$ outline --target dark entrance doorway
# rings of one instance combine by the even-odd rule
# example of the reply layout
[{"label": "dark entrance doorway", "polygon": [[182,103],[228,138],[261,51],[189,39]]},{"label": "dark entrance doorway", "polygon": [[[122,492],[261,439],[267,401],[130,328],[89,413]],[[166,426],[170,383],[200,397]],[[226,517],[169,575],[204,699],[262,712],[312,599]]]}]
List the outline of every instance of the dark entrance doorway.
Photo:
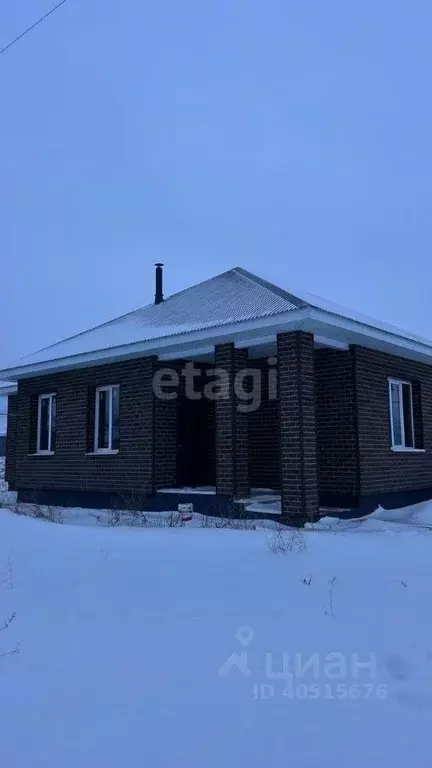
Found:
[{"label": "dark entrance doorway", "polygon": [[183,395],[179,401],[178,416],[178,443],[177,466],[177,485],[194,487],[201,486],[214,486],[216,481],[215,462],[215,402],[202,397],[198,400],[188,399]]}]

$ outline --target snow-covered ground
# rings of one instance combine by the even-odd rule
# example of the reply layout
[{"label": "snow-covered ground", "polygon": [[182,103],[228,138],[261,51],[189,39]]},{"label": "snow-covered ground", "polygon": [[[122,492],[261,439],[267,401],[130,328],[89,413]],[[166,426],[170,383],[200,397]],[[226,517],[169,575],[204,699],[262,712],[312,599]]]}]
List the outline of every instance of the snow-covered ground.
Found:
[{"label": "snow-covered ground", "polygon": [[315,530],[328,530],[341,533],[360,531],[364,533],[371,532],[390,532],[415,533],[422,529],[432,530],[432,500],[397,509],[386,510],[380,506],[371,514],[355,519],[346,520],[335,517],[324,517],[314,524],[306,524],[307,528]]},{"label": "snow-covered ground", "polygon": [[[432,627],[430,604],[432,573],[432,532],[407,522],[398,526],[399,536],[392,533],[393,522],[383,522],[373,534],[356,522],[334,524],[334,530],[307,530],[303,532],[190,528],[135,528],[53,524],[0,509],[0,628],[15,614],[9,626],[0,633],[0,765],[9,768],[96,768],[189,767],[226,768],[294,765],[299,768],[429,767],[432,712]],[[273,554],[281,543],[285,554]]]}]

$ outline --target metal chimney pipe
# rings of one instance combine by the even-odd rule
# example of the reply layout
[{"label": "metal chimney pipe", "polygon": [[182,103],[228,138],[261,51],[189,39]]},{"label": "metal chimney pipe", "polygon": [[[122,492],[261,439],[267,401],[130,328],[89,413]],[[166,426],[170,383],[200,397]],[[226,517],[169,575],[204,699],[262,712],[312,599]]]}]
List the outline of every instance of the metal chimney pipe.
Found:
[{"label": "metal chimney pipe", "polygon": [[155,266],[156,267],[155,274],[155,302],[154,300],[155,305],[160,304],[163,300],[163,263],[156,263]]}]

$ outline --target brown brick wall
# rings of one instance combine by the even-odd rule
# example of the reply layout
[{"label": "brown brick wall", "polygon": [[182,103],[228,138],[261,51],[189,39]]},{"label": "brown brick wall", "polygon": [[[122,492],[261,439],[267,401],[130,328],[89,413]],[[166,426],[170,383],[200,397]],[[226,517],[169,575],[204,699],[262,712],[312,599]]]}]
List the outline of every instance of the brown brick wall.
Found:
[{"label": "brown brick wall", "polygon": [[155,398],[155,488],[175,487],[177,480],[177,435],[178,413],[178,399],[167,401]]},{"label": "brown brick wall", "polygon": [[316,349],[315,354],[316,413],[318,469],[320,498],[322,503],[328,503],[332,497],[340,497],[340,503],[344,503],[344,496],[348,503],[359,494],[359,470],[357,436],[357,422],[354,377],[354,360],[352,350]]},{"label": "brown brick wall", "polygon": [[248,413],[238,411],[238,404],[234,388],[234,377],[238,371],[248,367],[247,350],[237,350],[232,343],[215,346],[215,367],[226,370],[228,374],[227,386],[215,403],[216,441],[216,486],[217,492],[240,498],[248,494]]},{"label": "brown brick wall", "polygon": [[160,371],[167,370],[176,372],[179,378],[179,386],[165,391],[175,393],[176,397],[169,399],[155,398],[155,488],[174,487],[183,482],[179,476],[179,442],[185,438],[182,432],[183,423],[181,422],[182,410],[184,403],[184,380],[181,375],[185,360],[161,362],[155,363],[155,369]]},{"label": "brown brick wall", "polygon": [[[234,413],[234,441],[235,481],[234,494],[235,498],[247,497],[249,490],[249,429],[248,413],[236,407]],[[248,368],[248,349],[234,349],[234,375]],[[235,397],[235,404],[238,405],[238,401]]]},{"label": "brown brick wall", "polygon": [[9,485],[9,490],[15,490],[15,464],[16,442],[17,408],[17,394],[8,395],[7,426],[5,460],[5,479]]},{"label": "brown brick wall", "polygon": [[[209,467],[213,459],[214,419],[216,423],[216,463],[218,492],[239,497],[247,493],[249,483],[277,487],[279,478],[285,514],[314,514],[318,505],[317,464],[320,494],[351,496],[432,488],[432,367],[357,346],[345,351],[313,349],[313,335],[297,332],[278,335],[278,403],[266,401],[264,389],[262,407],[247,414],[239,412],[232,384],[236,372],[247,365],[247,350],[236,350],[231,343],[216,347],[216,364],[230,372],[229,397],[216,402],[216,408],[204,412],[209,439],[203,440],[209,451]],[[152,358],[143,358],[20,381],[17,395],[9,398],[8,431],[6,449],[6,478],[13,489],[124,493],[131,492],[151,493],[158,487],[176,485],[178,478],[178,401],[158,401],[152,391],[152,376],[158,363]],[[390,450],[388,376],[410,380],[413,386],[416,445],[424,445],[425,453],[398,453]],[[92,448],[95,387],[106,384],[120,384],[120,453],[113,455],[86,455]],[[36,447],[37,395],[49,392],[57,392],[57,448],[54,456],[33,456]]]},{"label": "brown brick wall", "polygon": [[[15,484],[18,489],[69,490],[118,492],[139,491],[143,493],[151,493],[155,484],[154,461],[154,416],[155,412],[152,382],[154,363],[153,357],[134,360],[93,367],[19,381],[17,400],[17,432],[15,462]],[[120,450],[118,454],[108,455],[85,455],[90,446],[88,436],[91,425],[93,402],[92,397],[95,387],[109,384],[120,384]],[[56,450],[53,456],[31,456],[35,448],[34,425],[34,410],[38,395],[47,392],[57,392],[57,425]]]},{"label": "brown brick wall", "polygon": [[[250,483],[251,487],[267,487],[277,490],[280,486],[279,437],[279,407],[277,399],[269,399],[269,367],[267,358],[250,361],[249,367],[259,369],[261,373],[261,404],[259,408],[249,413],[249,463]],[[271,370],[277,372],[276,366],[270,366]]]},{"label": "brown brick wall", "polygon": [[[381,492],[402,491],[432,487],[432,367],[423,363],[411,361],[362,347],[353,347],[358,415],[358,428],[360,471],[360,490],[362,494]],[[395,452],[391,450],[388,391],[388,377],[399,378],[413,382],[413,397],[416,444],[421,443],[425,449],[425,453]]]},{"label": "brown brick wall", "polygon": [[318,509],[318,489],[316,443],[315,403],[314,342],[312,334],[300,332],[278,334],[277,340],[278,354],[278,381],[279,403],[282,513],[287,516],[293,515],[312,516],[316,514]]}]

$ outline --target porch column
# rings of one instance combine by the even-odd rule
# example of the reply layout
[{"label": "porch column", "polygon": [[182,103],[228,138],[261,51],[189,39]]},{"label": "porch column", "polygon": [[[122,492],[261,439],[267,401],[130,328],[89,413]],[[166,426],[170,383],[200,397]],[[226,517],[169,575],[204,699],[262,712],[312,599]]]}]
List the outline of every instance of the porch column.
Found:
[{"label": "porch column", "polygon": [[249,454],[248,437],[248,414],[238,409],[239,401],[234,388],[234,380],[237,372],[247,367],[248,354],[247,349],[235,349],[233,342],[215,346],[215,368],[225,370],[227,375],[224,379],[220,394],[215,403],[216,433],[216,492],[236,498],[247,496],[249,490],[248,485]]},{"label": "porch column", "polygon": [[316,447],[314,367],[314,342],[313,335],[302,331],[296,331],[277,335],[279,416],[280,424],[280,471],[282,514],[288,517],[295,516],[311,517],[317,513],[319,504]]}]

